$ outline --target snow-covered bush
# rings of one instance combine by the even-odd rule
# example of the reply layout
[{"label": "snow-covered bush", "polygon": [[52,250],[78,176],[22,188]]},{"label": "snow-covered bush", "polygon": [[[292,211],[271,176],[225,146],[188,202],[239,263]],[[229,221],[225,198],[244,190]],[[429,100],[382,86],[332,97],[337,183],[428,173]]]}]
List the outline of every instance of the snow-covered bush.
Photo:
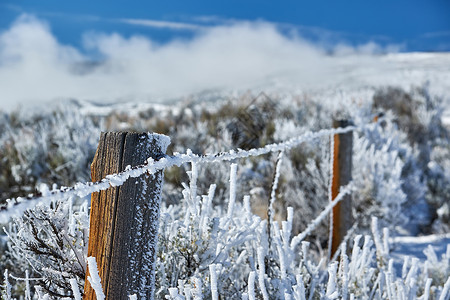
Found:
[{"label": "snow-covered bush", "polygon": [[[431,249],[427,250],[428,261],[422,264],[415,260],[413,264],[404,263],[403,275],[397,275],[390,255],[389,232],[387,228],[383,230],[383,236],[380,235],[376,217],[371,220],[373,238],[359,235],[355,237],[349,256],[345,244],[341,246],[343,253],[340,264],[333,262],[327,265],[326,256],[317,261],[315,255],[310,255],[308,242],[299,240],[292,232],[293,209],[288,207],[287,220],[280,222],[272,222],[270,244],[266,221],[251,213],[249,196],[244,197],[242,202],[233,197],[236,167],[231,167],[230,192],[227,209],[211,206],[214,189],[214,184],[204,196],[197,195],[200,191],[195,187],[196,165],[191,174],[191,186],[185,185],[183,207],[169,207],[162,213],[160,246],[158,257],[158,295],[167,299],[214,298],[216,294],[226,299],[309,299],[313,298],[330,299],[354,297],[358,299],[378,299],[402,297],[408,299],[424,294],[433,295],[437,300],[444,290],[444,286],[450,273],[448,267],[450,255],[450,247],[440,261]],[[436,269],[438,262],[445,268]],[[428,282],[427,277],[433,277],[433,281]],[[434,272],[440,272],[437,276]]]},{"label": "snow-covered bush", "polygon": [[35,284],[41,287],[44,292],[51,296],[58,297],[71,297],[73,294],[70,279],[76,279],[81,289],[83,288],[86,269],[86,260],[89,226],[88,204],[87,200],[80,205],[73,205],[73,199],[67,201],[53,203],[50,208],[39,206],[26,212],[22,218],[18,218],[5,230],[9,238],[7,257],[7,265],[14,274],[23,276],[23,270],[31,270],[30,276],[40,278]]},{"label": "snow-covered bush", "polygon": [[22,196],[35,192],[40,183],[64,185],[71,185],[79,181],[85,181],[90,178],[89,167],[97,146],[100,129],[88,118],[69,105],[67,108],[61,107],[54,111],[30,115],[30,112],[17,112],[8,116],[4,115],[0,122],[3,129],[0,133],[0,173],[0,194],[2,200],[13,197]]},{"label": "snow-covered bush", "polygon": [[[447,174],[444,170],[450,156],[450,135],[448,129],[442,124],[442,114],[445,108],[443,98],[429,93],[429,83],[419,87],[414,87],[407,92],[399,88],[388,87],[377,91],[373,98],[373,107],[377,110],[383,109],[388,112],[389,120],[397,125],[398,129],[404,136],[398,142],[398,148],[409,149],[406,154],[402,154],[402,159],[405,164],[402,171],[403,189],[407,196],[407,200],[405,208],[407,218],[420,214],[419,222],[415,225],[416,229],[410,230],[413,234],[418,229],[423,232],[446,232],[446,222],[449,218],[447,199],[449,194],[448,186],[450,182]],[[387,136],[394,131],[389,130]]]},{"label": "snow-covered bush", "polygon": [[[346,298],[354,299],[390,299],[395,298],[412,299],[417,296],[428,295],[435,299],[444,299],[450,285],[449,274],[450,247],[440,260],[431,249],[427,251],[428,262],[423,263],[413,259],[411,263],[405,261],[401,276],[394,267],[394,261],[390,258],[389,232],[386,228],[380,236],[376,218],[371,222],[373,237],[359,235],[355,237],[348,256],[345,244],[341,246],[340,264],[327,260],[326,256],[317,257],[309,250],[310,243],[304,240],[307,234],[292,234],[293,208],[287,208],[287,218],[281,222],[270,221],[270,235],[268,223],[251,212],[250,197],[246,196],[241,200],[236,197],[238,165],[231,165],[229,191],[226,201],[226,207],[213,205],[215,187],[213,183],[206,192],[197,185],[199,169],[211,165],[193,164],[189,175],[190,183],[184,185],[180,204],[163,208],[161,216],[159,247],[157,258],[157,299],[218,299],[219,295],[226,299],[328,299]],[[27,213],[24,219],[35,218],[32,222],[24,223],[20,218],[9,232],[15,248],[11,250],[22,261],[28,260],[39,275],[52,282],[58,293],[64,290],[70,297],[74,276],[82,286],[83,278],[77,275],[86,267],[79,259],[86,256],[85,238],[87,223],[86,207],[76,213],[72,211],[75,219],[66,219],[72,203],[67,202],[54,204],[53,215],[39,207]],[[39,256],[26,248],[41,240],[53,250],[46,261],[46,254]],[[56,264],[52,258],[55,254],[63,257],[64,264]],[[309,232],[324,218],[319,216],[310,226]],[[42,227],[43,232],[35,233],[32,224]],[[47,227],[46,219],[54,220]],[[63,282],[64,288],[57,286]]]},{"label": "snow-covered bush", "polygon": [[[354,135],[353,175],[356,191],[353,196],[355,202],[356,212],[358,215],[375,216],[383,220],[383,224],[392,226],[403,225],[408,221],[403,208],[408,199],[406,192],[403,188],[404,179],[403,172],[405,165],[405,160],[410,159],[410,149],[403,146],[399,141],[398,132],[392,127],[392,123],[386,121],[384,128],[375,125],[368,129],[360,136]],[[419,181],[415,188],[418,189],[418,194],[414,197],[423,197],[423,186]],[[369,223],[363,221],[362,226],[368,229]]]}]

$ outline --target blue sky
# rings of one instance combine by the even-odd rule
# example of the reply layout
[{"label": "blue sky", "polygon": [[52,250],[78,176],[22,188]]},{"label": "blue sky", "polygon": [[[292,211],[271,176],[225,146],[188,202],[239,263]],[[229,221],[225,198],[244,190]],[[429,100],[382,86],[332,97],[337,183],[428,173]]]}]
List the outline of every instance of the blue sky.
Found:
[{"label": "blue sky", "polygon": [[[385,75],[394,69],[392,60],[381,59],[379,54],[420,51],[450,51],[450,0],[405,0],[287,1],[247,1],[243,0],[211,1],[111,1],[21,0],[0,0],[0,83],[0,101],[0,109],[10,109],[16,106],[70,98],[109,102],[124,101],[163,101],[208,90],[243,90],[261,87],[288,85],[301,89],[353,83],[358,79],[363,84],[371,84],[375,80],[388,80]],[[398,65],[400,74],[415,74],[401,71],[404,66]],[[430,62],[429,66],[440,66],[440,62]]]},{"label": "blue sky", "polygon": [[92,1],[84,0],[72,1],[50,0],[3,0],[0,6],[0,29],[7,28],[21,13],[29,13],[46,20],[59,40],[72,45],[80,46],[82,42],[82,34],[87,31],[117,32],[125,36],[136,34],[146,35],[157,41],[165,42],[175,38],[190,38],[194,32],[188,29],[174,29],[128,24],[119,20],[127,19],[151,20],[205,26],[213,26],[232,21],[254,21],[261,20],[277,24],[281,30],[298,30],[302,36],[310,40],[328,45],[345,42],[350,45],[362,44],[372,41],[382,45],[394,44],[400,46],[402,51],[450,51],[450,1],[446,0],[389,0],[367,1],[358,0],[336,1],[298,1],[265,1],[245,0],[209,1],[202,0],[186,1]]}]

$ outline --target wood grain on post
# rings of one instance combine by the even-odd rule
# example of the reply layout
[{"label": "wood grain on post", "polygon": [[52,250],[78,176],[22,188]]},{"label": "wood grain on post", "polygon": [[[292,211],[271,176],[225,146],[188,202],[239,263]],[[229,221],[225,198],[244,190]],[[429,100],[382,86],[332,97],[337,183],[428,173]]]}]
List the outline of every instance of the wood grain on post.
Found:
[{"label": "wood grain on post", "polygon": [[[96,258],[97,263],[103,289],[106,299],[128,299],[129,295],[137,294],[138,299],[153,299],[155,272],[155,259],[158,234],[158,224],[163,172],[160,171],[153,175],[145,174],[137,178],[129,178],[123,185],[92,194],[91,199],[90,224],[88,255]],[[156,158],[164,155],[169,141],[168,137],[156,134],[120,132],[101,133],[98,148],[91,166],[92,180],[97,182],[109,175],[124,171],[128,165],[135,166],[145,163],[146,159],[150,157]],[[96,299],[94,290],[87,279],[89,275],[86,271],[86,279],[83,299]]]},{"label": "wood grain on post", "polygon": [[[331,189],[333,201],[339,193],[341,187],[346,185],[351,181],[353,137],[353,133],[352,131],[342,134],[334,134],[333,169],[332,187]],[[333,227],[331,251],[331,257],[337,251],[340,244],[343,240],[347,232],[352,226],[353,222],[352,217],[352,210],[351,195],[347,194],[333,209]],[[342,127],[343,128],[351,125],[350,121],[343,120],[335,121],[333,123],[333,127],[336,128]]]}]

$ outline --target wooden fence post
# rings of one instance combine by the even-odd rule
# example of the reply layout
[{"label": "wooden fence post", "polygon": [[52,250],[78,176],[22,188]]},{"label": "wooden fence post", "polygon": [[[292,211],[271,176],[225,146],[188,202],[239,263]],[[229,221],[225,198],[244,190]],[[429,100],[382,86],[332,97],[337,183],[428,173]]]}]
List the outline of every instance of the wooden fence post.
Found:
[{"label": "wooden fence post", "polygon": [[[333,168],[332,189],[331,187],[332,199],[335,199],[339,193],[340,187],[348,184],[352,178],[351,174],[352,168],[352,158],[353,132],[352,131],[342,134],[334,134]],[[333,226],[331,252],[331,258],[336,252],[340,244],[343,240],[347,232],[352,226],[353,222],[352,217],[352,210],[351,195],[347,194],[342,201],[333,208]],[[348,120],[333,120],[333,128],[346,127],[352,125]]]},{"label": "wooden fence post", "polygon": [[[106,299],[128,299],[129,295],[137,294],[138,299],[154,299],[155,263],[158,229],[159,210],[163,177],[163,170],[153,175],[145,174],[137,178],[129,178],[123,185],[92,194],[91,199],[90,224],[88,255],[96,258],[97,263],[103,289]],[[110,174],[114,174],[125,170],[127,165],[136,166],[144,163],[148,157],[159,157],[164,154],[169,143],[168,137],[156,134],[121,132],[102,132],[100,138],[99,145],[91,166],[92,180],[98,181]],[[88,280],[88,272],[86,272],[86,279],[83,299],[96,299],[95,293]]]}]

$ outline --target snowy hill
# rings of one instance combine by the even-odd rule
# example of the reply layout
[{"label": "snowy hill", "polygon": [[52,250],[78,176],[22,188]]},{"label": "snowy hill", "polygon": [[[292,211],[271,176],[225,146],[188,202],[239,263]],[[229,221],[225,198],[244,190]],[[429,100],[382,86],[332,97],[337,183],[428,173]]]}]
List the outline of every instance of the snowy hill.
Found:
[{"label": "snowy hill", "polygon": [[[187,100],[208,101],[226,98],[232,95],[238,95],[250,90],[256,94],[260,92],[283,94],[300,94],[305,93],[322,97],[370,98],[376,88],[387,86],[395,86],[407,90],[414,86],[420,86],[427,85],[430,93],[443,98],[446,108],[443,118],[445,124],[450,125],[450,97],[448,92],[450,88],[450,53],[394,53],[382,55],[360,55],[352,54],[336,56],[322,56],[317,65],[302,69],[294,68],[290,70],[285,68],[276,72],[276,74],[268,74],[264,77],[240,84],[226,85],[221,88],[198,88],[188,93],[181,94],[177,92],[176,83],[174,81],[174,92],[169,94],[156,96],[151,92],[120,100],[108,97],[92,101],[89,98],[82,100],[84,112],[94,114],[104,114],[113,110],[140,110],[150,106],[155,107],[155,103],[170,106],[171,109],[175,109],[175,104],[179,101]],[[105,101],[112,105],[104,105]],[[117,101],[118,105],[113,105]]]}]

